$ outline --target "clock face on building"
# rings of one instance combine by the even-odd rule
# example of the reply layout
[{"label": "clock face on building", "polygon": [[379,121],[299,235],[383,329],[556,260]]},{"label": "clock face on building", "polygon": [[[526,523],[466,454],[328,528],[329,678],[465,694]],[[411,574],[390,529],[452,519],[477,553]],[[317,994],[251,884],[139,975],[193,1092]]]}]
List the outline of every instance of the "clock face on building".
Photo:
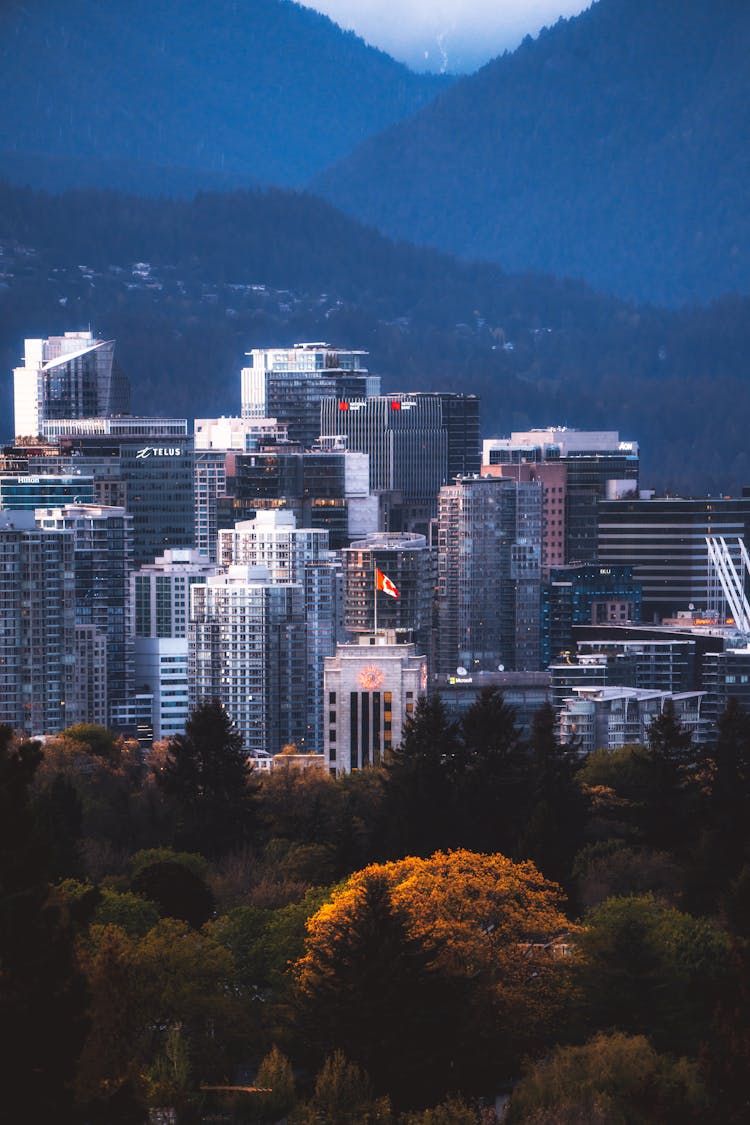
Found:
[{"label": "clock face on building", "polygon": [[358,677],[359,683],[363,689],[371,691],[377,689],[382,685],[384,677],[382,671],[376,666],[371,664],[364,667],[359,673]]}]

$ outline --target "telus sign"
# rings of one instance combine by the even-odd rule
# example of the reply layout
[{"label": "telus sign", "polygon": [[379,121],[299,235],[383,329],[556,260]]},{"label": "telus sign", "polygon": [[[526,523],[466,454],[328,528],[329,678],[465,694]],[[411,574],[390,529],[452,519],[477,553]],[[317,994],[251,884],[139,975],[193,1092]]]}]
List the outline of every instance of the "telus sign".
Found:
[{"label": "telus sign", "polygon": [[182,455],[182,450],[178,447],[144,447],[136,451],[136,459],[147,459],[153,457],[177,457]]}]

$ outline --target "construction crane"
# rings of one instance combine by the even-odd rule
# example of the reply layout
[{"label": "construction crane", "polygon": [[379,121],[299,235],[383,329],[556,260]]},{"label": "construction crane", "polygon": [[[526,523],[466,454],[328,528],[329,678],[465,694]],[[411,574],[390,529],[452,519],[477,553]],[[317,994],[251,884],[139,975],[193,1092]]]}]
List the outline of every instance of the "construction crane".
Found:
[{"label": "construction crane", "polygon": [[745,591],[745,576],[750,574],[750,560],[744,541],[740,536],[737,541],[739,552],[740,566],[739,573],[732,554],[723,536],[707,536],[705,539],[708,551],[709,573],[718,579],[724,596],[733,616],[736,628],[741,633],[750,637],[750,606]]}]

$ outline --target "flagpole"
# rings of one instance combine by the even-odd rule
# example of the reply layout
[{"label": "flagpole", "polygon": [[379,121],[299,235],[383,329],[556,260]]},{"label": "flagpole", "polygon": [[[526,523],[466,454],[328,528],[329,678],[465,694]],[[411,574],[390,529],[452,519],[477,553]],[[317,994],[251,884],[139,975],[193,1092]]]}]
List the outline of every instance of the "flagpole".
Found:
[{"label": "flagpole", "polygon": [[373,554],[373,579],[374,609],[374,635],[377,635],[377,593],[378,592],[377,585],[377,568],[375,564],[375,557]]}]

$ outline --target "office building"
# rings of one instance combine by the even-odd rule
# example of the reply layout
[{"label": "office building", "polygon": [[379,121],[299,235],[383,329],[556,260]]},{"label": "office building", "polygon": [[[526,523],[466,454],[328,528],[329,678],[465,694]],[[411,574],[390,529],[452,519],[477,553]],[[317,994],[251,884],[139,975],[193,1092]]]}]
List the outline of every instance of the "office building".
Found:
[{"label": "office building", "polygon": [[535,670],[540,668],[540,606],[542,483],[476,477],[459,479],[455,485],[440,489],[438,524],[438,617],[437,672],[475,675],[478,671]]},{"label": "office building", "polygon": [[233,463],[232,453],[252,451],[287,441],[287,428],[272,418],[248,418],[223,417],[215,419],[196,419],[194,426],[195,458],[195,546],[212,561],[216,561],[219,498],[226,496],[227,466]]},{"label": "office building", "polygon": [[299,343],[288,349],[254,349],[247,354],[250,363],[241,371],[242,418],[263,418],[272,417],[287,426],[289,439],[306,448],[310,448],[322,432],[320,416],[321,401],[327,397],[348,398],[366,398],[380,393],[380,378],[369,374],[366,365],[367,351],[334,348],[326,343]]},{"label": "office building", "polygon": [[324,684],[325,718],[325,758],[331,773],[336,776],[382,763],[387,752],[401,743],[404,722],[413,712],[418,698],[427,691],[427,662],[413,643],[399,643],[395,631],[381,633],[359,635],[355,643],[337,645],[335,654],[325,661]]},{"label": "office building", "polygon": [[342,436],[350,450],[368,453],[370,460],[370,487],[373,491],[394,494],[400,498],[393,506],[399,524],[386,529],[426,533],[430,521],[437,513],[437,492],[459,475],[479,473],[480,464],[479,399],[475,396],[441,393],[417,393],[372,397],[368,399],[326,398],[321,407],[321,424],[324,437]]},{"label": "office building", "polygon": [[381,516],[379,498],[370,491],[368,458],[366,454],[335,448],[304,450],[279,446],[247,454],[228,454],[225,463],[225,495],[217,504],[219,528],[231,527],[239,520],[252,518],[256,512],[284,508],[293,512],[299,527],[327,530],[332,550],[348,546],[351,541],[378,529]]},{"label": "office building", "polygon": [[64,530],[44,530],[36,526],[33,512],[2,511],[0,515],[0,722],[28,735],[58,732],[79,719],[75,706],[76,637],[75,625],[75,585],[73,559],[74,546],[72,533]]},{"label": "office building", "polygon": [[133,687],[133,647],[129,619],[129,582],[133,561],[132,538],[132,517],[125,509],[117,507],[69,505],[63,507],[37,509],[35,514],[37,526],[46,530],[64,530],[73,533],[73,569],[75,584],[75,621],[77,625],[92,626],[98,636],[106,639],[107,674],[107,702],[111,718],[116,708],[127,704],[131,699]]},{"label": "office building", "polygon": [[0,509],[21,510],[33,511],[38,507],[49,507],[70,504],[91,504],[95,502],[93,475],[70,475],[4,474],[0,471]]},{"label": "office building", "polygon": [[[414,533],[375,532],[342,551],[344,583],[344,624],[348,633],[356,635],[373,633],[375,626],[375,601],[377,595],[377,629],[397,630],[416,642],[418,650],[428,656],[432,653],[436,575],[436,552],[428,546],[425,536]],[[397,599],[375,591],[375,570],[379,570],[392,581],[399,593]]]},{"label": "office building", "polygon": [[188,672],[190,708],[210,699],[220,699],[242,736],[247,754],[268,761],[287,744],[295,743],[301,751],[306,749],[306,637],[304,586],[293,582],[272,582],[267,569],[233,565],[223,574],[208,577],[206,582],[192,585]]},{"label": "office building", "polygon": [[127,380],[114,360],[115,342],[96,339],[90,331],[66,333],[62,336],[25,340],[24,364],[14,370],[15,437],[33,438],[42,433],[44,421],[56,419],[77,419],[125,414],[129,406],[129,389]]},{"label": "office building", "polygon": [[103,497],[116,498],[132,515],[134,561],[137,566],[152,561],[167,549],[195,547],[195,498],[193,437],[188,434],[186,419],[123,417],[56,421],[43,424],[44,434],[57,449],[57,455],[52,457],[50,447],[43,456],[29,455],[28,472],[80,473],[93,476],[95,493],[100,502]]},{"label": "office building", "polygon": [[490,439],[483,443],[483,461],[484,465],[555,462],[565,465],[565,534],[564,563],[569,564],[597,563],[597,513],[599,501],[606,499],[615,499],[638,492],[639,470],[639,451],[637,441],[621,441],[616,431],[580,431],[563,426],[512,433],[510,438]]},{"label": "office building", "polygon": [[136,691],[153,696],[151,728],[154,739],[159,740],[183,733],[188,715],[188,642],[190,614],[190,593],[192,586],[218,573],[219,568],[196,550],[169,550],[163,555],[130,575],[130,597],[131,627],[134,638],[134,678]]},{"label": "office building", "polygon": [[750,498],[688,499],[668,497],[647,499],[627,498],[617,501],[604,501],[599,505],[598,526],[599,561],[603,567],[632,566],[634,580],[642,586],[642,618],[644,622],[658,621],[679,611],[694,609],[704,611],[716,608],[717,590],[710,571],[706,536],[724,536],[737,570],[741,572],[738,538],[745,536],[750,516]]},{"label": "office building", "polygon": [[735,700],[746,713],[750,715],[750,646],[703,654],[702,673],[703,686],[707,692],[704,708],[705,715],[710,725],[710,737],[712,741],[718,736],[717,723],[732,698]]},{"label": "office building", "polygon": [[588,624],[623,624],[640,622],[641,602],[641,587],[633,580],[632,568],[625,566],[602,566],[590,564],[576,567],[553,568],[542,588],[542,662],[545,667],[565,653],[570,653],[575,645],[573,632],[574,626]]},{"label": "office building", "polygon": [[504,703],[513,708],[516,723],[523,737],[529,737],[536,712],[551,701],[551,677],[549,671],[495,672],[460,675],[455,673],[436,677],[431,684],[431,694],[439,695],[449,721],[459,721],[478,700],[485,689],[494,689],[502,695]]}]

